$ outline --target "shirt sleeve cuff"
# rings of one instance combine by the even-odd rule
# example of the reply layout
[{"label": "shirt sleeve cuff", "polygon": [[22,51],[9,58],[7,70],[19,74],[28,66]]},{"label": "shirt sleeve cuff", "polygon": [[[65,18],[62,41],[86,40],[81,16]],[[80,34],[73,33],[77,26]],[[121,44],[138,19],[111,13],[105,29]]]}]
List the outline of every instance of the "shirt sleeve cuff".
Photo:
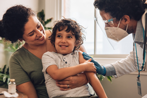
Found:
[{"label": "shirt sleeve cuff", "polygon": [[106,75],[104,76],[109,76],[116,75],[116,72],[114,66],[110,64],[105,65],[104,66],[106,69]]}]

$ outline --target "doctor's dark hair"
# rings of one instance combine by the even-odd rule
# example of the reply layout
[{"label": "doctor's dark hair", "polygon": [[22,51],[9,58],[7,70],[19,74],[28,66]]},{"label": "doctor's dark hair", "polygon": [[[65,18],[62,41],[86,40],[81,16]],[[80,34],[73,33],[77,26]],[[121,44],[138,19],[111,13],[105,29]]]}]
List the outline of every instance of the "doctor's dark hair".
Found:
[{"label": "doctor's dark hair", "polygon": [[75,47],[73,51],[79,49],[79,48],[83,43],[83,39],[82,35],[83,35],[81,31],[82,31],[82,26],[79,25],[76,21],[69,19],[60,19],[62,20],[58,21],[57,22],[54,26],[52,31],[52,35],[48,38],[50,39],[52,44],[55,46],[55,41],[57,29],[59,31],[63,31],[61,30],[67,29],[65,30],[68,34],[71,30],[71,33],[75,36],[76,40],[76,42],[77,46]]},{"label": "doctor's dark hair", "polygon": [[116,20],[120,20],[124,15],[128,15],[130,18],[135,20],[138,21],[142,18],[141,17],[145,11],[144,4],[142,0],[95,0],[94,3],[95,8],[97,8],[102,11],[106,11],[105,12],[110,14],[112,17],[118,19]]},{"label": "doctor's dark hair", "polygon": [[3,16],[2,20],[0,22],[0,36],[6,39],[11,41],[12,43],[17,41],[17,40],[22,38],[24,33],[24,27],[25,25],[28,21],[29,16],[34,15],[35,15],[33,11],[29,8],[26,7],[22,5],[15,5],[17,6],[13,6],[8,9]]}]

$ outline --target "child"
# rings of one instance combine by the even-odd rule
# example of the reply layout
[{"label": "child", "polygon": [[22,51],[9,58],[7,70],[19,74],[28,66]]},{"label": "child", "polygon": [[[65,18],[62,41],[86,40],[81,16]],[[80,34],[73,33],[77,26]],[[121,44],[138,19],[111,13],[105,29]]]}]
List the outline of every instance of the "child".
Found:
[{"label": "child", "polygon": [[[45,81],[48,93],[50,98],[55,97],[77,97],[90,96],[87,86],[88,85],[86,85],[72,89],[65,91],[61,91],[59,87],[57,86],[56,85],[56,81],[61,80],[70,76],[82,73],[84,72],[85,73],[88,80],[92,86],[99,98],[107,98],[107,97],[103,88],[101,85],[100,81],[98,79],[95,74],[96,70],[95,66],[94,65],[91,61],[91,59],[86,61],[83,57],[82,54],[82,52],[78,51],[78,49],[83,42],[81,30],[80,26],[74,21],[70,19],[62,19],[62,20],[56,23],[53,29],[53,32],[51,36],[50,37],[51,42],[54,46],[56,50],[56,52],[49,52],[49,51],[45,53],[44,54],[42,58],[43,68],[44,75],[45,77]],[[66,86],[69,88],[69,85]]]}]

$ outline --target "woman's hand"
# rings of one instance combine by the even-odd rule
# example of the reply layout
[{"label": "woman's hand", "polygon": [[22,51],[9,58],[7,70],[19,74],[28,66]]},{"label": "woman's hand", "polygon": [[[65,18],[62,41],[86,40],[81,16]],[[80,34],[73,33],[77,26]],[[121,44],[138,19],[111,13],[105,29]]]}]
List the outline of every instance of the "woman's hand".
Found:
[{"label": "woman's hand", "polygon": [[87,79],[85,75],[86,74],[77,74],[79,75],[71,76],[61,81],[56,81],[56,85],[61,88],[60,89],[60,90],[64,90],[63,91],[78,87],[82,86],[88,83]]}]

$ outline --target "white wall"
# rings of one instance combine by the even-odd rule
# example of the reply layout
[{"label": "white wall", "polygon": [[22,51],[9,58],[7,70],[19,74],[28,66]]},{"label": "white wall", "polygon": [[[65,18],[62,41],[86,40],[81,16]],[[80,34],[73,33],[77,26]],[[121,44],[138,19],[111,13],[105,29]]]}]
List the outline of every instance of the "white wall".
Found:
[{"label": "white wall", "polygon": [[[38,5],[42,3],[40,2],[44,0],[0,0],[0,20],[1,20],[3,15],[8,8],[15,5],[21,4],[32,9],[33,11],[37,13],[39,9],[43,8],[43,5],[40,6]],[[4,52],[4,47],[1,43],[0,45],[0,67],[4,67],[2,66],[7,63],[8,59],[7,57],[5,60],[6,54]]]},{"label": "white wall", "polygon": [[32,8],[36,13],[38,11],[38,7],[39,3],[38,5],[39,0],[0,0],[0,18],[1,20],[4,12],[5,14],[5,12],[9,7],[20,4],[24,5],[24,6]]},{"label": "white wall", "polygon": [[[129,75],[125,75],[115,79],[115,78],[112,79],[112,83],[107,80],[106,78],[102,81],[101,82],[108,97],[109,98],[140,98],[142,97],[138,94],[137,83],[137,74],[127,74]],[[141,83],[142,93],[143,97],[146,93],[147,95],[147,75],[141,75],[140,79]]]},{"label": "white wall", "polygon": [[46,17],[44,18],[48,19],[46,18],[51,18],[52,17],[53,18],[52,22],[47,25],[53,27],[55,21],[61,19],[61,1],[63,0],[45,0],[45,11]]}]

